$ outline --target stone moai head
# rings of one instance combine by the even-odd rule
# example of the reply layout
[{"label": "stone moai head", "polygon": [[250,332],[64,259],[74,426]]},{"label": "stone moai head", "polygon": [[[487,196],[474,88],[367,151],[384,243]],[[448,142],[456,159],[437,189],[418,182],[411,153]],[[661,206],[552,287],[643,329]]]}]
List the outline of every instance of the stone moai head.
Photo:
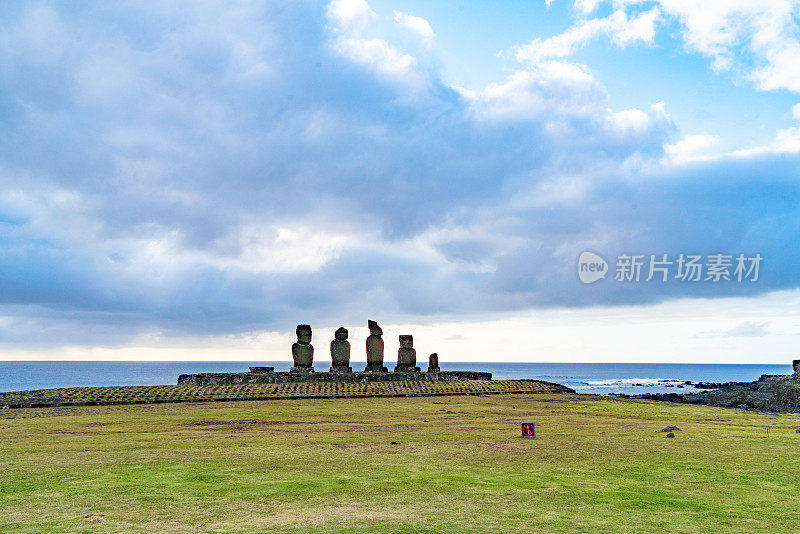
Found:
[{"label": "stone moai head", "polygon": [[403,348],[413,348],[413,336],[411,335],[400,335],[399,338],[400,347]]},{"label": "stone moai head", "polygon": [[376,322],[372,320],[368,320],[368,327],[371,335],[377,336],[381,336],[383,332],[382,331],[381,327]]},{"label": "stone moai head", "polygon": [[340,341],[347,340],[348,336],[348,330],[343,327],[339,327],[335,332],[335,339],[340,340]]},{"label": "stone moai head", "polygon": [[299,343],[304,344],[310,344],[312,337],[312,330],[310,325],[304,324],[299,324],[296,329],[296,333]]}]

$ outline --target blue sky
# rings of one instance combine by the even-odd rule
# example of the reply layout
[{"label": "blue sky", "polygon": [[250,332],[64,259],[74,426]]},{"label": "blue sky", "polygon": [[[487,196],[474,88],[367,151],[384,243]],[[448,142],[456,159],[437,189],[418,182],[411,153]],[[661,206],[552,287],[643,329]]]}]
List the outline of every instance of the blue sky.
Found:
[{"label": "blue sky", "polygon": [[[0,6],[0,276],[0,358],[179,359],[287,359],[295,324],[311,322],[323,347],[337,326],[346,325],[357,341],[368,317],[386,324],[387,337],[414,332],[417,342],[454,360],[619,361],[785,361],[796,355],[800,306],[800,3],[780,0],[759,3],[664,1],[438,2],[335,0],[328,2],[208,2],[188,8],[159,3],[13,3]],[[626,283],[613,280],[616,258],[621,254],[763,255],[760,277],[756,282]],[[581,284],[576,274],[577,257],[589,249],[609,261],[611,276],[594,284]],[[509,331],[516,333],[509,350],[496,350]]]},{"label": "blue sky", "polygon": [[[669,102],[669,114],[675,122],[679,134],[704,133],[720,137],[720,143],[729,149],[744,149],[760,142],[767,143],[776,130],[797,125],[790,108],[798,102],[797,93],[784,88],[770,91],[758,91],[740,70],[715,72],[708,56],[686,49],[682,34],[687,30],[675,16],[662,15],[654,40],[620,47],[607,38],[592,39],[570,58],[585,65],[608,90],[609,104],[614,108],[644,107],[659,101]],[[549,6],[544,2],[503,2],[501,9],[496,2],[459,2],[379,1],[371,3],[377,15],[387,23],[393,21],[393,12],[414,13],[425,18],[436,28],[436,55],[441,64],[442,77],[449,83],[476,88],[504,78],[519,68],[519,64],[506,52],[519,44],[562,34],[579,20],[606,17],[618,7],[603,2],[587,17],[572,2],[555,0]],[[737,59],[745,65],[754,65],[744,42],[734,45]],[[659,4],[647,1],[638,11],[645,11]]]}]

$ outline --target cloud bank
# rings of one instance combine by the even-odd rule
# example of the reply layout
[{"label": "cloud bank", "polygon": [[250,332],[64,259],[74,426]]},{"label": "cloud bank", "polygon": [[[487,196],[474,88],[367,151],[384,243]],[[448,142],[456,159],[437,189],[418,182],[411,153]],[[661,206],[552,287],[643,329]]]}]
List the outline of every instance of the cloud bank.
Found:
[{"label": "cloud bank", "polygon": [[[0,276],[0,332],[6,344],[114,344],[147,333],[168,336],[221,335],[289,327],[300,322],[349,322],[375,318],[452,316],[553,307],[649,303],[689,296],[714,297],[755,294],[800,286],[800,228],[799,135],[794,128],[776,134],[775,145],[743,153],[697,158],[714,140],[697,136],[676,142],[667,104],[656,102],[646,109],[610,109],[607,91],[587,67],[567,58],[582,42],[605,35],[619,45],[650,44],[660,19],[673,16],[684,25],[686,47],[712,58],[716,69],[734,68],[734,46],[746,46],[757,58],[749,76],[759,88],[797,91],[791,10],[721,6],[713,19],[702,24],[692,7],[679,2],[631,3],[602,19],[581,18],[566,34],[518,47],[519,70],[483,88],[454,88],[438,74],[435,57],[400,46],[379,33],[376,19],[382,16],[417,34],[429,50],[436,34],[427,20],[410,14],[377,14],[364,0],[336,0],[332,2],[208,3],[186,10],[161,3],[5,4],[0,10],[5,31],[0,40]],[[657,253],[762,253],[766,264],[758,284],[580,285],[574,264],[581,251]],[[599,7],[585,1],[578,6],[587,18]]]}]

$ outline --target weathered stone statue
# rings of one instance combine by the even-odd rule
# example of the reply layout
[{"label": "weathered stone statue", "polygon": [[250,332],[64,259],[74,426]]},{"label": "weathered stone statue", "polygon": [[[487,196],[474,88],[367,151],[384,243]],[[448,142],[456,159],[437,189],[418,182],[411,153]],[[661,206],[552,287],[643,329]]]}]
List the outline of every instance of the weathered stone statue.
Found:
[{"label": "weathered stone statue", "polygon": [[367,365],[364,371],[388,372],[388,369],[383,365],[384,357],[384,343],[382,339],[382,330],[375,321],[369,319],[368,324],[370,335],[366,341]]},{"label": "weathered stone statue", "polygon": [[332,364],[329,372],[352,372],[352,368],[349,366],[350,356],[350,344],[347,340],[348,336],[348,330],[343,327],[339,327],[335,333],[335,339],[331,341],[330,349]]},{"label": "weathered stone statue", "polygon": [[793,360],[793,363],[794,377],[796,380],[800,380],[800,360]]},{"label": "weathered stone statue", "polygon": [[409,335],[399,335],[400,348],[398,350],[398,361],[394,372],[398,372],[420,371],[419,367],[416,367],[416,351],[413,347],[413,336]]},{"label": "weathered stone statue", "polygon": [[440,372],[439,364],[438,359],[438,353],[433,353],[429,355],[428,372],[431,373],[436,373]]},{"label": "weathered stone statue", "polygon": [[292,352],[294,365],[291,369],[292,372],[313,372],[313,346],[310,344],[312,336],[312,331],[310,325],[305,324],[297,325],[296,332],[298,341],[292,345]]}]

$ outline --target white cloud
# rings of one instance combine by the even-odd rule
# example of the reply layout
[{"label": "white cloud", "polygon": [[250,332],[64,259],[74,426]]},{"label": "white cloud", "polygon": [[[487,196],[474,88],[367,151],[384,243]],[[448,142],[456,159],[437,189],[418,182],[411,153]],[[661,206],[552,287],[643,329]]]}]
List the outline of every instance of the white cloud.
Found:
[{"label": "white cloud", "polygon": [[597,7],[604,0],[574,0],[574,6],[579,12],[585,16],[593,12]]},{"label": "white cloud", "polygon": [[782,129],[777,132],[773,145],[773,151],[777,153],[796,153],[800,152],[800,127],[790,127],[792,128]]},{"label": "white cloud", "polygon": [[[768,0],[756,2],[748,0],[719,0],[699,2],[691,0],[661,0],[659,4],[665,14],[677,18],[683,27],[681,35],[687,49],[712,57],[712,67],[718,71],[739,68],[749,71],[749,76],[760,90],[786,89],[800,93],[800,46],[797,19],[800,8],[800,3],[795,0]],[[748,55],[754,57],[751,65],[744,58]],[[741,54],[741,49],[746,50],[747,54]]]},{"label": "white cloud", "polygon": [[598,81],[581,66],[569,63],[556,61],[545,61],[528,70],[519,71],[513,74],[502,84],[492,83],[478,93],[474,93],[473,105],[479,118],[485,119],[518,120],[526,120],[544,115],[554,117],[558,115],[591,116],[602,112],[605,108],[606,93]]},{"label": "white cloud", "polygon": [[613,32],[612,37],[613,41],[623,47],[635,42],[640,41],[647,44],[653,44],[656,31],[656,25],[661,15],[660,11],[657,7],[645,12],[634,18],[630,19]]},{"label": "white cloud", "polygon": [[421,93],[429,86],[426,74],[420,68],[417,59],[409,54],[402,52],[384,40],[377,37],[368,37],[376,16],[364,0],[333,0],[328,7],[328,19],[336,35],[332,44],[335,51],[342,56],[371,69],[385,79],[407,90],[416,95]]},{"label": "white cloud", "polygon": [[793,118],[797,120],[800,120],[800,103],[794,105],[791,109]]},{"label": "white cloud", "polygon": [[793,154],[800,153],[800,127],[792,127],[784,129],[779,129],[771,143],[764,145],[738,150],[730,153],[730,155],[741,158],[749,158],[771,154]]},{"label": "white cloud", "polygon": [[165,233],[153,239],[144,239],[115,243],[116,248],[125,247],[127,261],[130,267],[145,272],[156,264],[165,272],[170,270],[170,265],[198,265],[211,266],[223,270],[235,269],[256,274],[291,274],[315,272],[340,256],[343,251],[354,246],[359,241],[356,235],[305,226],[294,221],[281,224],[252,221],[230,229],[229,234],[218,239],[209,247],[201,249],[186,249],[178,232]]},{"label": "white cloud", "polygon": [[400,52],[385,41],[380,39],[362,39],[340,38],[336,41],[335,48],[337,52],[355,62],[371,68],[381,76],[395,83],[417,90],[422,90],[426,85],[425,77],[418,69],[418,62],[413,56]]},{"label": "white cloud", "polygon": [[619,133],[643,134],[652,126],[652,117],[643,111],[635,108],[616,112],[612,112],[609,117],[609,123],[612,129]]},{"label": "white cloud", "polygon": [[724,330],[717,329],[705,331],[697,334],[702,337],[723,338],[734,337],[766,337],[769,333],[766,327],[770,325],[769,321],[760,322],[750,321],[745,321],[740,323],[732,328]]},{"label": "white cloud", "polygon": [[675,144],[664,146],[665,153],[672,162],[681,163],[706,159],[718,155],[712,152],[713,148],[718,145],[720,140],[717,136],[702,134],[693,134],[686,136]]},{"label": "white cloud", "polygon": [[328,4],[327,11],[328,19],[337,31],[353,35],[358,35],[368,30],[372,25],[376,18],[376,13],[371,9],[366,0],[333,0]]},{"label": "white cloud", "polygon": [[[713,70],[742,72],[762,91],[785,89],[800,93],[800,25],[800,0],[709,0],[700,2],[693,0],[575,0],[573,4],[578,16],[576,22],[563,33],[546,39],[537,39],[529,44],[516,48],[518,60],[538,61],[548,58],[567,57],[589,41],[605,34],[621,47],[636,42],[653,43],[659,21],[666,19],[677,21],[680,26],[679,36],[687,50],[710,57]],[[604,2],[616,9],[610,16],[602,18],[587,18]],[[652,5],[648,11],[639,10]]]},{"label": "white cloud", "polygon": [[414,32],[427,44],[431,44],[435,37],[435,35],[429,23],[426,19],[416,16],[396,11],[394,13],[394,20],[398,23],[408,28]]},{"label": "white cloud", "polygon": [[[381,323],[386,339],[396,339],[395,334],[412,332],[418,353],[438,352],[441,362],[483,362],[497,349],[497,339],[507,339],[504,361],[523,362],[650,362],[742,364],[769,363],[788,365],[796,355],[797,310],[800,305],[800,292],[795,290],[751,298],[726,299],[724,307],[709,299],[686,299],[647,306],[600,307],[507,313],[483,313],[479,316],[441,317],[426,322],[415,318]],[[53,360],[60,359],[108,361],[160,360],[167,361],[288,361],[287,350],[295,339],[291,325],[279,331],[256,331],[233,335],[171,337],[157,332],[140,334],[126,346],[73,346],[37,349],[5,347],[2,356],[9,359]],[[313,324],[315,345],[319,346],[332,337],[338,326],[349,328],[352,347],[362,347],[368,331],[364,322],[330,322]],[[364,362],[363,348],[353,348],[353,362]],[[328,357],[318,347],[319,357],[315,352],[315,363],[322,366]],[[626,340],[626,349],[620,352],[619,339]],[[6,318],[0,317],[0,328],[4,327]]]},{"label": "white cloud", "polygon": [[674,144],[664,146],[666,157],[663,162],[672,163],[681,163],[707,161],[729,158],[748,159],[767,155],[796,154],[800,153],[800,127],[791,127],[778,130],[770,143],[758,146],[726,152],[722,152],[714,149],[718,146],[720,139],[716,136],[701,134],[688,135],[681,140]]},{"label": "white cloud", "polygon": [[602,35],[609,35],[615,43],[621,47],[640,41],[648,44],[652,43],[655,35],[655,27],[660,15],[659,8],[654,8],[633,18],[629,18],[624,10],[617,10],[607,17],[579,21],[563,33],[546,39],[534,39],[531,43],[514,48],[517,61],[536,63],[551,58],[563,58],[571,55],[578,49],[590,41]]},{"label": "white cloud", "polygon": [[584,66],[562,61],[549,60],[538,63],[525,70],[514,73],[503,83],[492,83],[479,91],[460,90],[461,95],[469,102],[477,119],[484,121],[517,122],[543,121],[547,132],[555,138],[570,138],[577,135],[596,135],[608,142],[630,144],[670,128],[671,122],[663,103],[654,104],[649,110],[629,109],[615,112],[608,107],[608,96],[604,88]]}]

